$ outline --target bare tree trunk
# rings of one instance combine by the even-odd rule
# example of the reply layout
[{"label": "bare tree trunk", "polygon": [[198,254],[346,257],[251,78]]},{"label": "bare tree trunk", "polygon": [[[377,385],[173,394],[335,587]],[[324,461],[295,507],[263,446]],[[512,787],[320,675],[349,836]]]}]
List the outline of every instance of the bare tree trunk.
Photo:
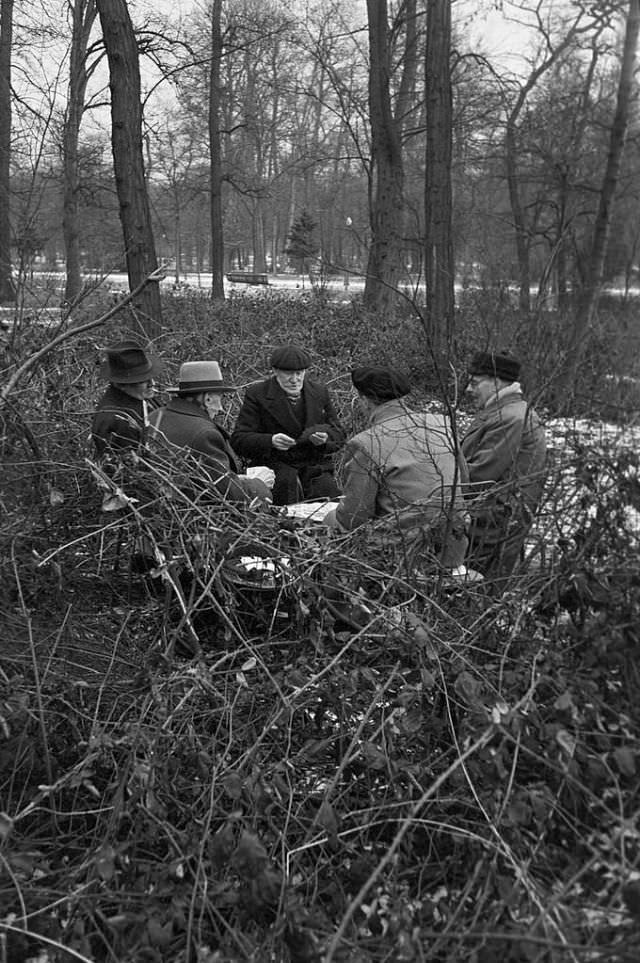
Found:
[{"label": "bare tree trunk", "polygon": [[[130,289],[134,289],[147,277],[157,270],[157,264],[144,168],[142,137],[142,115],[138,50],[133,27],[125,0],[96,0],[109,64],[111,99],[113,158]],[[153,339],[160,334],[162,321],[159,285],[157,281],[151,281],[143,287],[133,306],[140,313],[142,327],[149,338]]]},{"label": "bare tree trunk", "polygon": [[72,9],[72,32],[68,100],[63,133],[64,194],[63,201],[63,233],[65,249],[66,273],[65,300],[72,305],[79,295],[82,287],[78,222],[79,202],[79,173],[78,150],[79,131],[84,111],[88,75],[86,60],[89,37],[97,14],[95,0],[75,0]]},{"label": "bare tree trunk", "polygon": [[221,16],[222,0],[213,0],[211,16],[212,20],[209,107],[210,176],[211,194],[210,204],[211,222],[211,257],[212,279],[212,298],[215,302],[224,300],[224,252],[222,202],[222,163],[220,133],[220,83],[222,52]]},{"label": "bare tree trunk", "polygon": [[16,303],[16,290],[12,275],[10,200],[11,115],[11,65],[13,22],[13,0],[0,0],[0,303]]},{"label": "bare tree trunk", "polygon": [[451,26],[451,0],[429,0],[427,11],[426,90],[425,239],[425,263],[427,330],[433,352],[439,358],[446,359],[453,338],[455,310],[454,278],[455,270],[452,237],[452,197],[451,174],[452,152],[452,98],[450,64]]},{"label": "bare tree trunk", "polygon": [[517,109],[512,110],[507,120],[505,135],[505,161],[508,190],[515,235],[515,242],[519,276],[519,307],[523,313],[528,314],[530,309],[530,293],[531,285],[528,234],[523,209],[520,198],[520,192],[517,162],[517,129],[516,122],[525,99],[523,95],[518,101]]},{"label": "bare tree trunk", "polygon": [[370,66],[369,85],[369,106],[372,142],[371,155],[370,216],[372,238],[369,254],[364,294],[364,304],[374,310],[382,312],[392,307],[396,297],[395,291],[400,276],[402,243],[401,230],[404,182],[400,134],[392,113],[390,93],[390,60],[387,0],[367,0],[369,28]]},{"label": "bare tree trunk", "polygon": [[616,110],[610,132],[608,158],[601,188],[585,282],[577,310],[571,344],[561,379],[561,399],[564,406],[568,403],[575,385],[576,376],[586,347],[586,336],[597,312],[598,302],[603,280],[604,265],[611,225],[612,208],[620,171],[629,120],[632,90],[640,29],[640,0],[629,0],[623,52],[618,87]]}]

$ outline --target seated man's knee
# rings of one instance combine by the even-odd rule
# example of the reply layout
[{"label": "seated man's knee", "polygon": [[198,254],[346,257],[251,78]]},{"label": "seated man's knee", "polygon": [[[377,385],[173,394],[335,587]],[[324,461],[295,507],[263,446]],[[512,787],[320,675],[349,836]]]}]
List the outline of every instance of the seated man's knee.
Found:
[{"label": "seated man's knee", "polygon": [[303,479],[304,496],[311,499],[315,499],[323,498],[334,499],[339,497],[340,491],[332,473],[328,471],[322,471]]},{"label": "seated man's knee", "polygon": [[275,479],[273,487],[273,505],[285,505],[294,503],[301,500],[301,493],[298,472],[294,467],[286,465],[280,465],[274,468],[275,475]]}]

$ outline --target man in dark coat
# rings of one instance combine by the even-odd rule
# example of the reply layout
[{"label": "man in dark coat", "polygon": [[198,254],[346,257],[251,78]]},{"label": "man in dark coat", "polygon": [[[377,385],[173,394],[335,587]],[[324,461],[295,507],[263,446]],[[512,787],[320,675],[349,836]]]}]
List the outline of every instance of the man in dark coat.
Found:
[{"label": "man in dark coat", "polygon": [[474,358],[469,369],[470,379],[469,386],[478,410],[473,421],[460,443],[469,470],[469,483],[466,494],[472,519],[469,535],[471,564],[489,577],[507,577],[515,568],[542,494],[545,476],[546,442],[544,429],[537,414],[524,398],[519,381],[520,363],[509,355],[484,352]]},{"label": "man in dark coat", "polygon": [[134,341],[124,341],[105,348],[105,357],[100,368],[100,375],[110,382],[99,402],[92,421],[91,433],[97,455],[101,459],[110,454],[117,454],[138,448],[142,444],[148,415],[159,403],[154,397],[155,390],[154,377],[160,372],[160,365],[147,350]]},{"label": "man in dark coat", "polygon": [[269,484],[273,483],[273,473],[265,468],[255,477],[250,478],[240,473],[240,465],[226,431],[212,420],[222,408],[221,395],[237,389],[224,383],[218,363],[214,361],[198,361],[184,363],[180,368],[176,396],[169,404],[154,411],[149,418],[149,439],[152,447],[165,448],[177,461],[183,474],[189,477],[189,486],[210,495],[214,492],[232,502],[248,504],[255,498],[261,501],[270,501]]},{"label": "man in dark coat", "polygon": [[232,447],[252,465],[267,465],[275,471],[273,495],[274,504],[285,505],[307,498],[335,498],[340,494],[333,475],[333,455],[343,446],[345,435],[327,386],[306,376],[312,359],[305,350],[295,345],[285,345],[274,350],[270,359],[274,374],[270,378],[249,385],[231,437]]}]

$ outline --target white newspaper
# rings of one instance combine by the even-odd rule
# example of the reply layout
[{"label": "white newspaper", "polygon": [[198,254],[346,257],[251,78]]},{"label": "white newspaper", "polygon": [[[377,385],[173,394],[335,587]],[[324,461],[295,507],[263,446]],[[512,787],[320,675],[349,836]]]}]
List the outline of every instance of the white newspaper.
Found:
[{"label": "white newspaper", "polygon": [[321,523],[328,514],[337,507],[338,501],[308,501],[286,505],[286,514],[290,517],[317,522]]}]

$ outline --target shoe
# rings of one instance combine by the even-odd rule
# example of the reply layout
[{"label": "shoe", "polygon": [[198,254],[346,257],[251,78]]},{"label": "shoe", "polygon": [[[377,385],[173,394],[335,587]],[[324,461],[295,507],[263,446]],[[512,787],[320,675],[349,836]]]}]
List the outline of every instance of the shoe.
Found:
[{"label": "shoe", "polygon": [[448,571],[448,576],[453,579],[460,580],[467,582],[475,582],[484,581],[484,576],[479,572],[464,565],[460,565]]}]

